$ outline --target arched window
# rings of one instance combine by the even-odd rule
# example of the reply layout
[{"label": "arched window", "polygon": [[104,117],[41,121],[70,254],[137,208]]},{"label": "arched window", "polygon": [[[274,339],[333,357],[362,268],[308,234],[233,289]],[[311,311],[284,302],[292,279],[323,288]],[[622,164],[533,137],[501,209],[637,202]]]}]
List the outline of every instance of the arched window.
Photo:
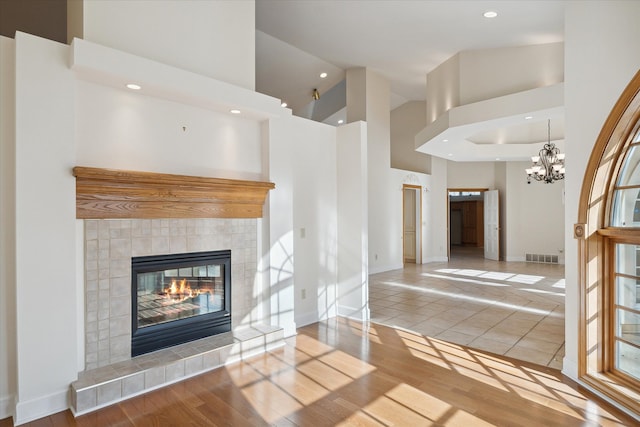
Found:
[{"label": "arched window", "polygon": [[618,101],[604,125],[593,150],[585,175],[580,202],[578,223],[575,227],[575,236],[579,238],[580,324],[579,349],[579,376],[582,381],[638,414],[640,406],[640,72],[638,72]]}]

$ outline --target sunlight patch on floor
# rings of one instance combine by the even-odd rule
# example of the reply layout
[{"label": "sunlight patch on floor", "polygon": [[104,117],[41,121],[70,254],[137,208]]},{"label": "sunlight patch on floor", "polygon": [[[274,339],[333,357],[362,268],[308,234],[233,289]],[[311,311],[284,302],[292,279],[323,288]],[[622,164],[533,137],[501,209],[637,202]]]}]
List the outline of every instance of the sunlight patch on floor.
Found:
[{"label": "sunlight patch on floor", "polygon": [[[401,425],[405,426],[416,425],[431,425],[439,418],[452,408],[449,404],[439,399],[405,384],[399,384],[388,392],[374,400],[363,408],[362,411],[385,425]],[[428,413],[430,417],[425,417],[424,413]]]},{"label": "sunlight patch on floor", "polygon": [[[495,280],[499,280],[527,284],[534,284],[546,278],[543,276],[509,273],[510,272],[498,272],[481,270],[467,269],[437,269],[436,272],[458,275],[476,277],[487,278]],[[452,280],[462,280],[453,278],[447,276],[446,278]]]},{"label": "sunlight patch on floor", "polygon": [[564,278],[559,280],[551,286],[554,288],[565,289],[565,280]]},{"label": "sunlight patch on floor", "polygon": [[486,273],[479,276],[479,277],[491,279],[496,280],[506,280],[514,276],[515,275],[514,273],[494,272],[486,272]]},{"label": "sunlight patch on floor", "polygon": [[439,275],[428,273],[422,273],[421,276],[426,277],[436,278],[449,280],[458,282],[478,284],[483,286],[502,287],[508,287],[511,285],[500,283],[483,281],[471,279],[457,278],[452,277],[448,276]]},{"label": "sunlight patch on floor", "polygon": [[510,309],[518,311],[554,317],[563,317],[560,315],[548,310],[538,309],[531,307],[527,307],[515,304],[507,303],[495,300],[470,296],[467,295],[441,291],[440,290],[424,288],[416,286],[395,282],[390,282],[386,281],[381,283],[388,285],[416,291],[428,294],[432,294],[450,298],[484,304],[497,307]]},{"label": "sunlight patch on floor", "polygon": [[357,379],[374,371],[375,367],[362,360],[340,351],[334,351],[319,358],[319,360],[336,370],[354,379]]},{"label": "sunlight patch on floor", "polygon": [[560,293],[548,291],[540,289],[524,288],[523,287],[522,291],[534,293],[550,295],[556,296],[565,297],[565,293]]},{"label": "sunlight patch on floor", "polygon": [[[323,398],[341,388],[346,387],[359,379],[375,371],[376,367],[364,361],[308,336],[301,334],[296,337],[295,359],[298,363],[294,366],[289,365],[276,354],[266,354],[249,362],[227,368],[232,381],[242,390],[242,394],[263,419],[269,423],[273,423]],[[302,353],[307,357],[299,357]]]},{"label": "sunlight patch on floor", "polygon": [[446,370],[453,370],[448,361],[444,360],[437,354],[430,354],[426,352],[422,349],[418,349],[409,347],[407,349],[410,354],[416,358],[432,364]]},{"label": "sunlight patch on floor", "polygon": [[245,387],[241,390],[243,395],[251,405],[267,423],[272,423],[282,418],[303,408],[303,405],[280,388],[265,379]]},{"label": "sunlight patch on floor", "polygon": [[458,271],[458,269],[437,269],[433,271],[435,271],[443,273],[451,274],[455,274],[456,271]]},{"label": "sunlight patch on floor", "polygon": [[458,269],[455,274],[467,276],[477,277],[487,272],[483,270],[467,269]]},{"label": "sunlight patch on floor", "polygon": [[[426,361],[449,371],[453,370],[466,377],[502,392],[515,393],[523,399],[550,407],[557,411],[568,415],[579,420],[585,419],[574,410],[571,405],[578,405],[583,402],[575,401],[575,397],[582,398],[578,393],[552,375],[532,369],[517,366],[503,359],[458,345],[402,331],[397,332],[410,353],[415,357]],[[420,413],[420,409],[425,407],[434,408],[432,401],[424,402],[424,396],[415,394],[410,386],[403,383],[384,395],[390,397],[399,404],[408,406]],[[440,415],[429,411],[429,419],[439,425],[446,420],[445,426],[452,422],[451,410],[444,414],[445,407],[434,406],[440,411]],[[474,426],[484,421],[463,411],[455,414],[458,420],[466,419]],[[380,413],[369,413],[379,421]],[[411,402],[411,406],[407,405],[407,399]]]},{"label": "sunlight patch on floor", "polygon": [[546,277],[542,276],[538,276],[521,274],[517,274],[511,278],[507,279],[507,281],[525,284],[534,284],[544,279]]},{"label": "sunlight patch on floor", "polygon": [[441,273],[459,275],[466,276],[479,277],[491,279],[496,280],[506,280],[516,275],[516,273],[502,272],[488,271],[484,270],[464,269],[437,269],[433,271]]}]

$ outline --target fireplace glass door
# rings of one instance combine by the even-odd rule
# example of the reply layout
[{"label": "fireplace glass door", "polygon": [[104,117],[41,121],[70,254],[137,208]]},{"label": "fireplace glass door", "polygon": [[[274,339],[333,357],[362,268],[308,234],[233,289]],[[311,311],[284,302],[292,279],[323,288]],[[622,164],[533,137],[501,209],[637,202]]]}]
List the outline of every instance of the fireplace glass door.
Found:
[{"label": "fireplace glass door", "polygon": [[137,281],[138,329],[170,321],[219,311],[224,308],[224,265],[210,263],[210,264],[161,270],[150,272],[138,273]]},{"label": "fireplace glass door", "polygon": [[132,258],[132,352],[133,356],[223,332],[230,331],[230,283],[231,255],[229,250],[223,251]]}]

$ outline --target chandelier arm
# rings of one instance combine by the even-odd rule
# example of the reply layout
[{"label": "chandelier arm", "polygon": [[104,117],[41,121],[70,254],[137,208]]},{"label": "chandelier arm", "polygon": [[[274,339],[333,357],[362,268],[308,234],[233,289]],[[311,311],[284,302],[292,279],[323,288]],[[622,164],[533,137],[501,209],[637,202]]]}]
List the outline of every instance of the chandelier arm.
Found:
[{"label": "chandelier arm", "polygon": [[552,183],[557,180],[561,180],[565,178],[564,167],[564,155],[561,155],[558,147],[550,141],[550,119],[548,119],[548,138],[542,149],[539,151],[538,156],[531,158],[534,160],[531,168],[526,169],[527,177],[527,182],[530,183],[532,179],[538,181],[543,181],[546,183]]}]

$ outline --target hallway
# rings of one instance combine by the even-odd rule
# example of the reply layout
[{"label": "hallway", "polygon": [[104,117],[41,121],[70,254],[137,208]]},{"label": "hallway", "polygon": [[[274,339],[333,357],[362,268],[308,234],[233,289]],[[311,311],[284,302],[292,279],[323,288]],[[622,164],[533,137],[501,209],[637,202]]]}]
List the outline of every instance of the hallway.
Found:
[{"label": "hallway", "polygon": [[390,326],[404,328],[427,336],[545,366],[561,369],[564,355],[564,265],[515,262],[496,262],[477,257],[454,254],[449,263],[407,264],[404,269],[370,275],[369,297],[372,321]]}]

